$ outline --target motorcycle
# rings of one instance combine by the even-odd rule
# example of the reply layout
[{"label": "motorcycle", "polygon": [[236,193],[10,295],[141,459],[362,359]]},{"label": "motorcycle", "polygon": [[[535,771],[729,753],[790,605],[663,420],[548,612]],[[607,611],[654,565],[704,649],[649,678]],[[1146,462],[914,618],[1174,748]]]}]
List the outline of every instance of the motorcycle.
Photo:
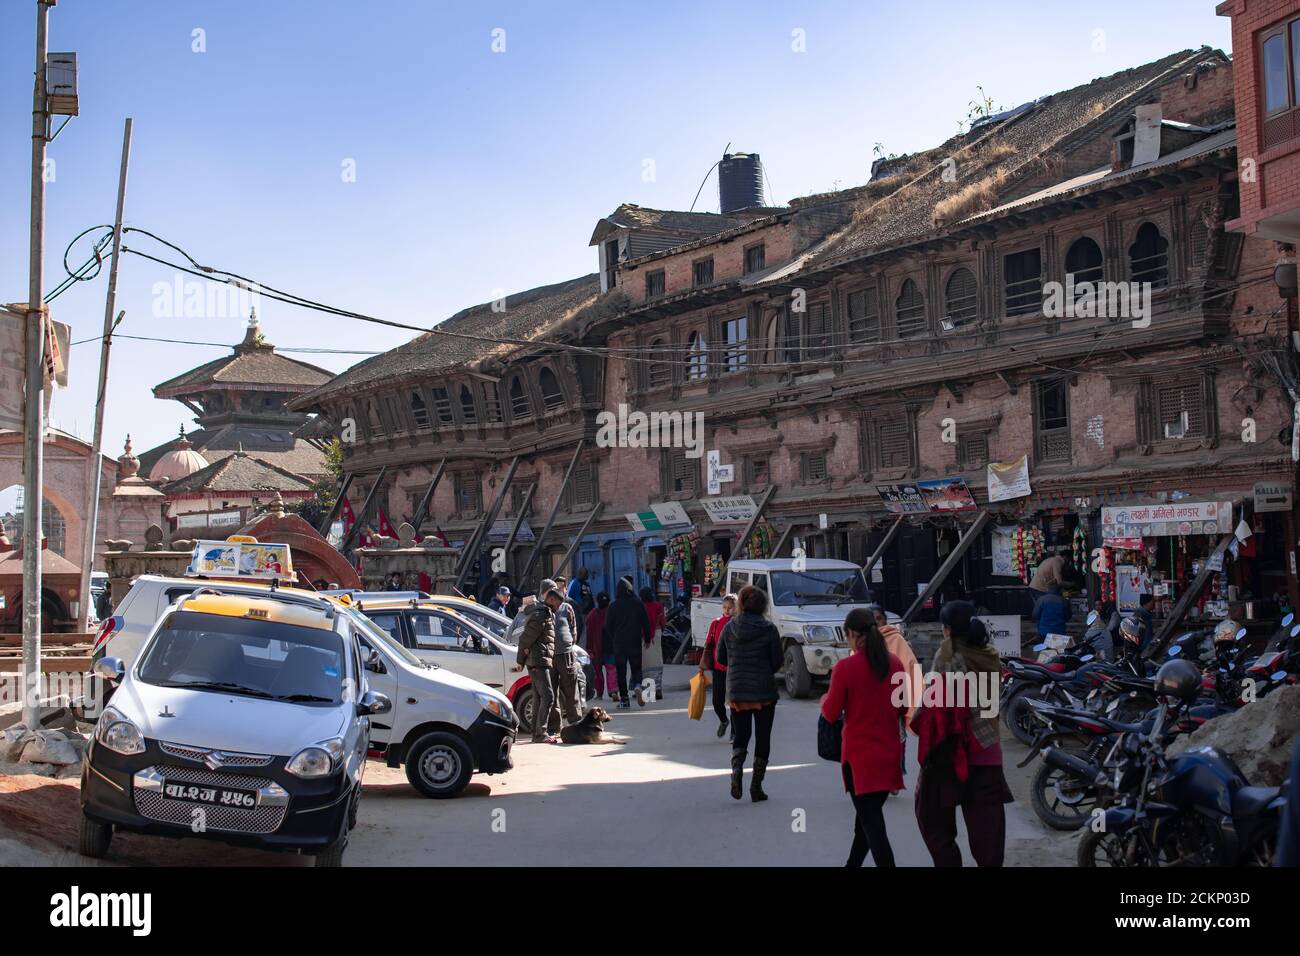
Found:
[{"label": "motorcycle", "polygon": [[689,649],[691,628],[689,606],[685,601],[679,601],[666,611],[662,636],[664,660],[678,663],[684,651]]}]

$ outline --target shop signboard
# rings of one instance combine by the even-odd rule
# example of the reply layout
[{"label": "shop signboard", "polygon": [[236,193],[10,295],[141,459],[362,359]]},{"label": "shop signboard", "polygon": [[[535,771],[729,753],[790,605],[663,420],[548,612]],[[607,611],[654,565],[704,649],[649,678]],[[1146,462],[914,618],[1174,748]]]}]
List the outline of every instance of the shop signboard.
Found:
[{"label": "shop signboard", "polygon": [[652,503],[651,510],[624,514],[634,531],[641,532],[651,530],[660,530],[689,524],[690,520],[681,504],[676,502]]},{"label": "shop signboard", "polygon": [[911,513],[925,513],[929,510],[917,487],[913,485],[877,485],[876,489],[885,508],[892,513],[904,514]]},{"label": "shop signboard", "polygon": [[983,622],[999,654],[1017,657],[1021,657],[1021,618],[1017,615],[983,615],[978,618]]},{"label": "shop signboard", "polygon": [[258,543],[250,539],[223,540],[197,540],[186,574],[192,576],[266,579],[293,578],[293,571],[289,545],[276,543]]},{"label": "shop signboard", "polygon": [[987,466],[987,485],[989,502],[993,502],[1018,498],[1028,496],[1031,492],[1027,453],[1012,461],[1000,462],[990,462]]},{"label": "shop signboard", "polygon": [[1217,501],[1195,502],[1180,501],[1172,503],[1102,508],[1102,532],[1106,545],[1111,546],[1110,539],[1227,533],[1232,527],[1232,506],[1230,502]]},{"label": "shop signboard", "polygon": [[917,482],[917,488],[930,511],[942,513],[962,512],[976,510],[978,506],[963,478],[954,476],[953,478],[935,479]]},{"label": "shop signboard", "polygon": [[757,511],[757,505],[751,496],[745,495],[701,498],[700,503],[711,523],[715,525],[743,525],[752,520]]},{"label": "shop signboard", "polygon": [[1293,502],[1292,489],[1289,483],[1282,481],[1257,481],[1254,485],[1253,495],[1254,501],[1254,509],[1256,513],[1269,512],[1283,512],[1291,510]]}]

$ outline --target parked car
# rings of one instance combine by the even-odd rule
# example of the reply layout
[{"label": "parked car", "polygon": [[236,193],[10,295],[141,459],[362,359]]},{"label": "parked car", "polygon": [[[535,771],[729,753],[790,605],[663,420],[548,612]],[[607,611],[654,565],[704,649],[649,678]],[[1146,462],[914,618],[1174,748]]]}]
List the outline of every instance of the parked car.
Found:
[{"label": "parked car", "polygon": [[[803,558],[799,570],[795,570],[795,558],[735,560],[727,564],[725,586],[719,594],[735,593],[748,584],[763,590],[770,597],[767,615],[780,631],[784,655],[782,672],[787,693],[794,698],[809,697],[816,681],[828,680],[832,666],[851,652],[842,625],[849,610],[872,603],[871,593],[858,564],[844,560]],[[721,615],[721,597],[701,597],[692,599],[690,632],[696,646],[703,646],[711,622]],[[899,616],[887,611],[888,621],[903,630]]]},{"label": "parked car", "polygon": [[384,759],[390,767],[405,765],[409,783],[425,796],[438,798],[453,797],[463,792],[473,773],[506,773],[513,765],[511,750],[519,726],[513,705],[501,692],[449,669],[439,669],[422,661],[353,608],[348,597],[328,598],[317,592],[247,580],[220,580],[143,575],[136,579],[113,619],[106,623],[97,642],[96,657],[117,656],[129,670],[143,641],[134,636],[153,627],[143,622],[163,600],[163,613],[174,602],[201,589],[313,607],[332,606],[354,621],[355,636],[365,647],[364,662],[376,650],[382,670],[366,669],[370,684],[391,698],[394,711],[371,724],[372,756]]},{"label": "parked car", "polygon": [[339,866],[357,814],[373,716],[389,714],[391,699],[368,689],[352,619],[323,601],[314,606],[246,595],[199,592],[182,596],[157,619],[132,667],[116,656],[99,659],[96,674],[118,685],[111,704],[100,716],[82,764],[80,851],[90,857],[104,857],[116,830],[175,837],[197,837],[268,849],[297,850],[315,855],[317,866]]},{"label": "parked car", "polygon": [[[535,700],[527,670],[516,663],[517,645],[508,643],[467,615],[475,612],[475,608],[466,608],[456,599],[436,595],[424,600],[385,599],[382,594],[374,599],[363,599],[355,606],[417,657],[502,690],[518,715],[522,731],[531,732]],[[594,697],[594,669],[586,650],[578,646],[575,651],[580,667],[581,694],[584,701]],[[477,604],[478,614],[499,617],[508,624],[507,618]]]}]

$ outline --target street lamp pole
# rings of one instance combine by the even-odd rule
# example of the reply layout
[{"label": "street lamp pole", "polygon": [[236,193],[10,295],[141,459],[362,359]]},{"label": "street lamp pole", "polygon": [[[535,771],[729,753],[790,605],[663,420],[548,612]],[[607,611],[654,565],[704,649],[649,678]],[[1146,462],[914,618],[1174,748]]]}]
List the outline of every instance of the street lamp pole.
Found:
[{"label": "street lamp pole", "polygon": [[24,425],[23,604],[22,666],[23,670],[22,722],[31,730],[39,725],[41,661],[41,619],[44,395],[44,348],[45,330],[42,287],[44,258],[45,163],[49,121],[46,81],[48,16],[53,0],[37,0],[36,54],[32,136],[29,284],[25,333],[26,371]]}]

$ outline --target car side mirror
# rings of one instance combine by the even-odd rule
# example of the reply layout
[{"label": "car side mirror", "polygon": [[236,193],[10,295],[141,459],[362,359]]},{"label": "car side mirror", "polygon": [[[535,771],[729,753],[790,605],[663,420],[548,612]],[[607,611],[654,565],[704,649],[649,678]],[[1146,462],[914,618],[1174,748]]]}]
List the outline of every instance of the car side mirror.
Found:
[{"label": "car side mirror", "polygon": [[361,716],[384,714],[392,710],[392,702],[386,695],[368,690],[360,699],[357,705],[357,713]]},{"label": "car side mirror", "polygon": [[94,664],[94,673],[103,679],[117,682],[123,680],[125,669],[124,663],[120,658],[114,657],[104,657]]}]

